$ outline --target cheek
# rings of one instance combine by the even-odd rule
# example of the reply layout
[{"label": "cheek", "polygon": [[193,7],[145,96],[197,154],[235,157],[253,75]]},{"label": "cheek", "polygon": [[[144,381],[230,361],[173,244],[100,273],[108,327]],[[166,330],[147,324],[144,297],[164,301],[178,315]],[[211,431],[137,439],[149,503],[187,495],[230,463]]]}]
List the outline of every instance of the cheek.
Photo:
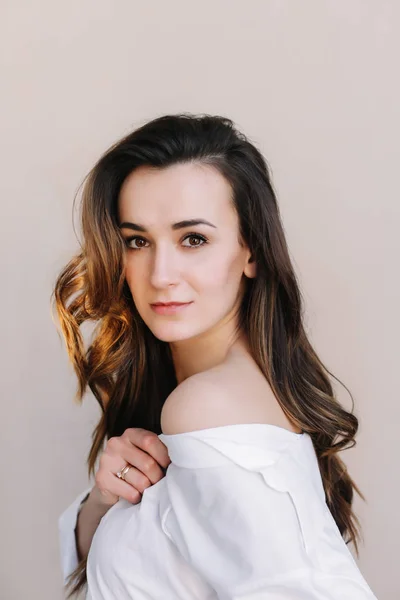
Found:
[{"label": "cheek", "polygon": [[140,269],[136,265],[134,269],[133,266],[128,263],[125,268],[124,272],[126,281],[133,297],[133,298],[137,298],[140,296],[140,292],[144,284],[144,277]]},{"label": "cheek", "polygon": [[206,291],[208,290],[213,293],[226,296],[230,292],[234,295],[239,284],[243,273],[242,265],[239,258],[232,259],[232,256],[226,257],[219,256],[209,265],[205,268],[199,269],[193,272],[192,277],[193,282],[196,278],[199,287]]}]

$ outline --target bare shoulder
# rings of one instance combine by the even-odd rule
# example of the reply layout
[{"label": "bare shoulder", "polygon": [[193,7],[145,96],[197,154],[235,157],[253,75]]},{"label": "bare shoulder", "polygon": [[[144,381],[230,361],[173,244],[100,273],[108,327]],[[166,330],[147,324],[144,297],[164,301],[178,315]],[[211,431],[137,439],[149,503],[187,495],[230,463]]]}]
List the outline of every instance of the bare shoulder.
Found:
[{"label": "bare shoulder", "polygon": [[227,391],[222,382],[218,382],[209,370],[190,377],[178,385],[165,401],[161,414],[161,428],[164,434],[174,434],[212,427],[225,423],[219,422],[218,415],[224,412],[222,407],[228,405]]},{"label": "bare shoulder", "polygon": [[252,360],[239,355],[235,355],[216,367],[188,378],[176,387],[165,401],[161,414],[161,428],[164,434],[175,434],[228,425],[246,423],[263,423],[276,425],[297,432],[298,430],[288,419],[280,406],[264,376]]}]

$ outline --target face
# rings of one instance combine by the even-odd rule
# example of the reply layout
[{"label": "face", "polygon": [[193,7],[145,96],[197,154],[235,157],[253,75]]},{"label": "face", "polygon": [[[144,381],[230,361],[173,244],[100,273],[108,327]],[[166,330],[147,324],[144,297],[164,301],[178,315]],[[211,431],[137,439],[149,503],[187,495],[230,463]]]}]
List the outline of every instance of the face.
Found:
[{"label": "face", "polygon": [[[241,283],[244,277],[255,277],[255,272],[248,248],[239,244],[239,221],[231,200],[231,187],[222,175],[210,165],[188,164],[170,166],[164,170],[141,167],[128,176],[121,189],[118,207],[118,216],[121,232],[126,242],[125,267],[125,277],[139,314],[156,337],[163,341],[172,342],[191,338],[216,329],[234,313],[240,299]],[[180,308],[168,310],[151,306],[156,303],[188,303]],[[184,221],[194,221],[190,225]]]}]

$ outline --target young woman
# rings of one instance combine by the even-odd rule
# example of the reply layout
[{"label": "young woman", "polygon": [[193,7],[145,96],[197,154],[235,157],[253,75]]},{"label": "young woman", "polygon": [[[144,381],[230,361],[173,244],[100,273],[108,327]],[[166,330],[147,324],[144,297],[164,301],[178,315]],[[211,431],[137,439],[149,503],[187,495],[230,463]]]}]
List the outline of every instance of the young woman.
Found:
[{"label": "young woman", "polygon": [[[226,117],[182,115],[167,115],[147,123],[111,147],[97,163],[86,180],[82,200],[82,249],[61,272],[55,284],[54,300],[68,352],[79,379],[79,400],[88,385],[102,408],[88,460],[89,474],[95,475],[95,485],[81,494],[59,519],[64,577],[71,596],[77,589],[87,589],[86,599],[101,600],[234,600],[363,600],[375,598],[346,545],[352,541],[358,554],[359,523],[352,510],[353,490],[363,497],[337,453],[354,445],[359,420],[343,408],[335,397],[328,374],[308,340],[302,321],[302,299],[286,244],[277,201],[264,157]],[[79,328],[88,319],[97,323],[89,349],[85,350]]]}]

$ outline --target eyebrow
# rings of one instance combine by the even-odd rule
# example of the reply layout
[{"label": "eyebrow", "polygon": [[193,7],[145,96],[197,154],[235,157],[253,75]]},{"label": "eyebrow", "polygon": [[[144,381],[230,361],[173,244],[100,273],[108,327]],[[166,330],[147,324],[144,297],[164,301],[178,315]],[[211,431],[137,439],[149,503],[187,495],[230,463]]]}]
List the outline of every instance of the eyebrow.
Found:
[{"label": "eyebrow", "polygon": [[[185,220],[172,224],[171,227],[172,230],[177,230],[202,224],[207,225],[214,228],[218,228],[216,226],[206,220],[202,219],[191,219],[189,220]],[[125,228],[130,229],[141,232],[147,233],[147,230],[141,225],[130,222],[124,222],[118,226],[120,229]]]}]

